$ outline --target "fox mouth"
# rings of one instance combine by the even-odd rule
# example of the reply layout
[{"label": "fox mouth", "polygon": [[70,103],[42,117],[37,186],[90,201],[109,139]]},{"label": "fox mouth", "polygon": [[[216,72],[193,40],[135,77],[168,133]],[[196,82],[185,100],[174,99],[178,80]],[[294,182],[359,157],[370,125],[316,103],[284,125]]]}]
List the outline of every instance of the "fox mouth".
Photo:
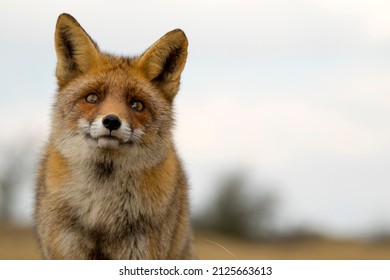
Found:
[{"label": "fox mouth", "polygon": [[136,142],[139,142],[143,133],[140,129],[133,129],[127,124],[123,121],[121,128],[116,130],[110,130],[104,127],[102,123],[102,119],[98,118],[93,121],[94,122],[89,122],[81,118],[79,122],[80,131],[84,136],[87,142],[93,147],[105,150],[116,150],[121,147],[132,145]]},{"label": "fox mouth", "polygon": [[101,149],[112,150],[117,150],[121,144],[131,144],[131,142],[123,142],[118,138],[114,136],[108,135],[102,136],[95,138],[90,135],[90,134],[86,134],[87,138],[97,144],[97,147]]}]

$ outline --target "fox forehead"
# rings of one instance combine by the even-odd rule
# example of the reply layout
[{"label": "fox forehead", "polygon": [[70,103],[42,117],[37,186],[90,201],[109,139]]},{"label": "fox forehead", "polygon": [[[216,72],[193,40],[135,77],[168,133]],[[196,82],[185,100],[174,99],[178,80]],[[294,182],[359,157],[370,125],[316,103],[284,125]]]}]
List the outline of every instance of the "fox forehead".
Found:
[{"label": "fox forehead", "polygon": [[60,93],[62,92],[69,97],[78,98],[83,97],[90,93],[96,93],[104,96],[108,95],[119,98],[128,97],[141,97],[155,100],[160,99],[160,102],[163,102],[163,95],[159,93],[158,89],[154,87],[151,83],[144,78],[138,71],[131,67],[110,66],[106,66],[93,69],[87,73],[76,78],[67,85]]},{"label": "fox forehead", "polygon": [[[86,120],[90,122],[97,118],[113,113],[133,124],[142,123],[143,125],[152,120],[160,119],[171,111],[172,104],[165,97],[156,87],[147,80],[129,63],[117,66],[111,65],[102,65],[93,69],[69,82],[58,94],[58,104],[61,104],[60,109],[66,117],[66,119],[72,123],[82,116]],[[145,110],[140,114],[136,114],[132,112],[130,103],[133,101],[140,101],[145,105]],[[85,98],[92,93],[98,94],[100,101],[96,104],[91,104],[87,103]]]}]

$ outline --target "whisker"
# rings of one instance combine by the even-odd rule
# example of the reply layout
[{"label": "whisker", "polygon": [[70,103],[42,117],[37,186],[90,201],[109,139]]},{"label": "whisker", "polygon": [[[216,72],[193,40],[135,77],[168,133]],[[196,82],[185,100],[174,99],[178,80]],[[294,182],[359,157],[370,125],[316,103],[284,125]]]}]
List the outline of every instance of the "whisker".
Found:
[{"label": "whisker", "polygon": [[234,259],[239,260],[233,253],[223,246],[222,245],[210,240],[206,239],[203,240],[210,243],[211,243],[218,246],[223,249],[230,255],[234,258]]},{"label": "whisker", "polygon": [[61,146],[65,144],[66,142],[79,135],[83,133],[84,132],[80,131],[76,130],[77,131],[72,131],[67,134],[63,140],[62,138],[62,141],[58,144]]}]

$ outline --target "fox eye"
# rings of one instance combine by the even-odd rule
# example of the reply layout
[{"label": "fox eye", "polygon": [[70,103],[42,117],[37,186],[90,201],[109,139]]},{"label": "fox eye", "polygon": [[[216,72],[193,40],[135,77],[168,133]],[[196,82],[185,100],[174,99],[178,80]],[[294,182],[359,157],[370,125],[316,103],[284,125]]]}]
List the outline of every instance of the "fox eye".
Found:
[{"label": "fox eye", "polygon": [[89,103],[97,103],[99,101],[99,97],[98,95],[94,93],[92,93],[88,94],[85,98],[85,100]]},{"label": "fox eye", "polygon": [[143,111],[144,107],[144,105],[141,101],[137,100],[132,102],[131,101],[131,105],[130,103],[132,109],[136,112],[140,112]]}]

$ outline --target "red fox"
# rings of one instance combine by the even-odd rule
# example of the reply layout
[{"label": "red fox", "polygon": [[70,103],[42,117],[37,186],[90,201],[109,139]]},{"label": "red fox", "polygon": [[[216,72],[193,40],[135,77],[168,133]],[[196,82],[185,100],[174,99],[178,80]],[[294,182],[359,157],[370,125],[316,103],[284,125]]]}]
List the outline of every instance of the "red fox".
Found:
[{"label": "red fox", "polygon": [[58,19],[55,32],[55,47],[58,60],[56,70],[58,89],[53,110],[50,137],[44,149],[37,180],[35,213],[36,229],[43,257],[49,259],[196,259],[189,216],[188,188],[186,176],[172,140],[173,112],[173,100],[179,89],[180,77],[186,61],[188,42],[184,32],[178,29],[167,33],[138,57],[118,57],[103,52],[73,17],[63,13]]}]

